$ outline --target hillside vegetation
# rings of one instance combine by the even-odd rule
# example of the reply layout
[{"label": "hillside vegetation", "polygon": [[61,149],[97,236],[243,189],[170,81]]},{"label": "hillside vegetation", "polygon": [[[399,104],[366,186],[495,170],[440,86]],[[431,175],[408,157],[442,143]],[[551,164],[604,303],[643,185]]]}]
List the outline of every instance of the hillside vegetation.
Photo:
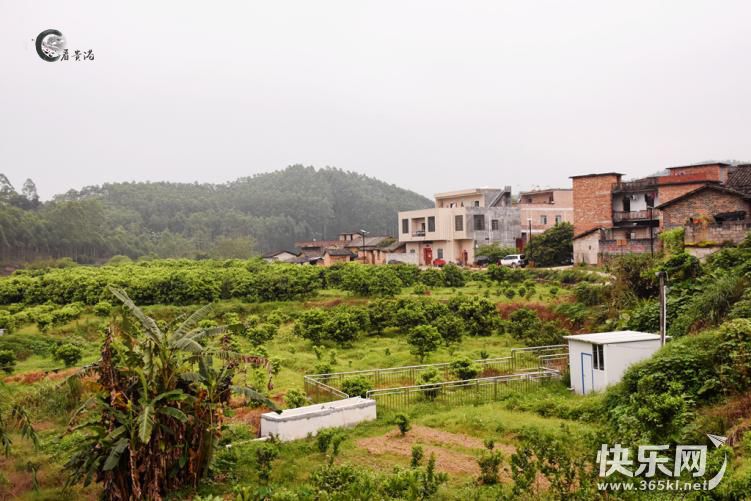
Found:
[{"label": "hillside vegetation", "polygon": [[295,240],[333,238],[340,232],[365,229],[373,234],[394,233],[397,211],[428,207],[432,203],[425,197],[366,176],[333,168],[318,169],[296,165],[280,171],[257,175],[222,184],[149,182],[111,183],[74,190],[43,203],[39,201],[33,182],[27,181],[19,194],[4,176],[0,177],[0,261],[30,261],[41,258],[70,257],[79,262],[96,262],[115,255],[129,256],[247,258],[255,251],[262,252],[291,246]]},{"label": "hillside vegetation", "polygon": [[[491,265],[485,270],[467,271],[453,265],[428,270],[408,265],[370,266],[354,263],[327,268],[243,260],[153,260],[106,265],[22,270],[0,281],[0,369],[8,374],[0,385],[0,440],[7,439],[6,457],[0,457],[0,494],[30,499],[92,496],[117,487],[128,493],[128,482],[149,485],[153,496],[247,499],[297,500],[370,499],[665,499],[662,492],[601,492],[596,455],[602,443],[635,449],[640,444],[708,445],[707,473],[714,476],[728,457],[724,480],[711,492],[681,493],[680,499],[747,499],[751,488],[751,312],[751,239],[701,263],[675,244],[663,256],[629,255],[612,260],[604,270],[512,269]],[[513,348],[560,343],[565,334],[629,329],[654,332],[658,331],[657,271],[667,271],[671,288],[668,295],[670,342],[655,355],[627,369],[622,382],[601,393],[584,396],[571,394],[567,375],[525,391],[502,391],[491,401],[460,405],[435,402],[429,392],[403,410],[380,409],[378,420],[350,429],[328,430],[318,436],[290,443],[253,442],[260,414],[274,407],[292,408],[307,404],[302,375],[442,362],[449,362],[451,375],[425,370],[418,382],[428,385],[480,375],[476,360],[507,356]],[[166,430],[177,429],[194,434],[194,420],[216,419],[211,434],[185,455]],[[176,387],[161,383],[152,367],[173,367],[146,350],[166,343],[162,357],[186,373]],[[351,394],[362,394],[372,387],[370,380],[352,375],[330,383]],[[147,481],[169,468],[178,472],[195,456],[198,470],[189,468],[170,485],[180,491],[167,493],[168,484]],[[111,347],[122,392],[108,391],[107,366]],[[705,433],[729,437],[725,446],[713,447]],[[102,434],[100,421],[123,423]],[[607,482],[637,481],[616,472]],[[213,415],[197,405],[210,396]],[[175,327],[186,320],[195,325],[188,330]],[[134,470],[130,455],[145,465]],[[154,467],[150,455],[167,461]],[[123,298],[126,292],[142,310]],[[63,488],[66,479],[74,483],[67,492]],[[119,400],[127,392],[130,407]]]}]

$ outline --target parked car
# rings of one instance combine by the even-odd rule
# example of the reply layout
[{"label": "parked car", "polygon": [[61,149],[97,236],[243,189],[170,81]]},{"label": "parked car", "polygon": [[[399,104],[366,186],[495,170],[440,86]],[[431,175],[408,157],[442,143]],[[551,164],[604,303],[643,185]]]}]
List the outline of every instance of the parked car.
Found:
[{"label": "parked car", "polygon": [[527,259],[526,259],[525,255],[521,254],[513,254],[506,256],[500,260],[500,264],[504,266],[517,267],[525,267],[528,263]]},{"label": "parked car", "polygon": [[446,261],[443,259],[436,259],[434,260],[433,261],[433,265],[436,266],[441,267],[445,265],[446,265]]},{"label": "parked car", "polygon": [[490,264],[491,262],[490,258],[487,256],[480,256],[476,257],[475,262],[474,264],[477,266],[484,267]]}]

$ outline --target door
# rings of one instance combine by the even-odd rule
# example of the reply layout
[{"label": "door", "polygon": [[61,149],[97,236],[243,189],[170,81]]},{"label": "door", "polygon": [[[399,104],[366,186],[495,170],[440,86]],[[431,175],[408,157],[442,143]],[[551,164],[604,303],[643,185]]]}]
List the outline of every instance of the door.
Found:
[{"label": "door", "polygon": [[593,376],[592,353],[581,353],[581,368],[582,394],[586,394],[593,391]]},{"label": "door", "polygon": [[432,248],[423,248],[423,252],[424,264],[428,265],[432,264]]},{"label": "door", "polygon": [[463,263],[461,264],[468,265],[469,263],[468,256],[468,252],[469,251],[465,250],[463,252]]}]

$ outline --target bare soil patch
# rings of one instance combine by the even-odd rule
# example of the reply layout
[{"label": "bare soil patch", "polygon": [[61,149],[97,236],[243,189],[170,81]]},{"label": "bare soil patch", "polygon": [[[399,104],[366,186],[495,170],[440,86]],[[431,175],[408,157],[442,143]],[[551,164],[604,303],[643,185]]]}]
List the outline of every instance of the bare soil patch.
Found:
[{"label": "bare soil patch", "polygon": [[[398,429],[391,431],[382,436],[364,438],[357,441],[357,446],[375,455],[394,454],[410,458],[413,445],[422,445],[426,458],[435,455],[437,469],[446,473],[473,476],[478,476],[480,471],[476,460],[484,446],[482,440],[462,434],[457,434],[427,427],[414,425],[412,429],[404,436],[399,435]],[[497,445],[506,459],[515,452],[515,447],[503,444]],[[471,452],[465,452],[453,449],[453,447],[476,450]],[[504,482],[508,480],[508,476],[505,472],[501,472],[501,478]]]}]

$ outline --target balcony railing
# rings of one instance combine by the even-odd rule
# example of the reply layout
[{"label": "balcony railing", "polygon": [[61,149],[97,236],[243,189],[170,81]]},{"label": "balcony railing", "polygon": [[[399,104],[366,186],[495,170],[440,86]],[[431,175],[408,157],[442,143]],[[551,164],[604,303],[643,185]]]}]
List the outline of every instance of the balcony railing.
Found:
[{"label": "balcony railing", "polygon": [[412,236],[415,237],[424,237],[426,233],[425,230],[416,230],[412,232]]},{"label": "balcony railing", "polygon": [[626,192],[649,191],[657,189],[658,181],[657,177],[651,177],[630,181],[625,181],[612,184],[612,192]]},{"label": "balcony railing", "polygon": [[640,221],[657,219],[657,211],[651,210],[641,210],[637,211],[613,211],[613,221],[617,222]]}]

